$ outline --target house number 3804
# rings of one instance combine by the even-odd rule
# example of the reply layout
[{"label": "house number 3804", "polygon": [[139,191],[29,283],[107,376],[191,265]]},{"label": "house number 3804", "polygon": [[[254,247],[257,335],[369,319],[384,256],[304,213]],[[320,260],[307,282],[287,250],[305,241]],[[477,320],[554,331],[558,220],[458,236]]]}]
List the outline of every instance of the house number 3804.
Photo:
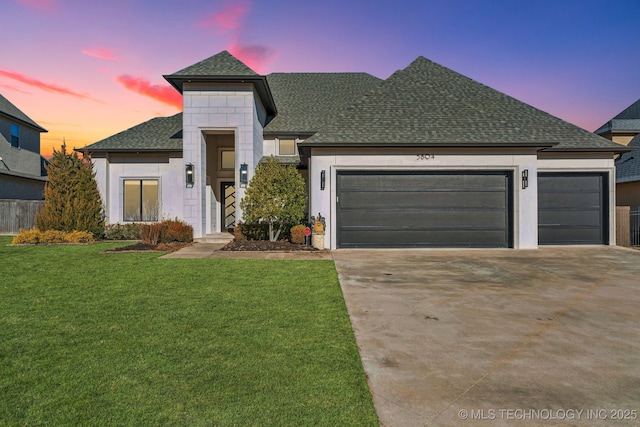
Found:
[{"label": "house number 3804", "polygon": [[427,160],[434,159],[435,156],[432,154],[417,154],[417,160]]}]

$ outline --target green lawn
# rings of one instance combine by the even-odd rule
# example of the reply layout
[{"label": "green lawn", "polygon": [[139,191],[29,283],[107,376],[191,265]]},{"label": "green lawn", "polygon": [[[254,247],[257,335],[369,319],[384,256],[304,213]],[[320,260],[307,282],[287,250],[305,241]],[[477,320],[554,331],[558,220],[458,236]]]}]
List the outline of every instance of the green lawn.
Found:
[{"label": "green lawn", "polygon": [[87,245],[38,246],[11,247],[9,237],[0,236],[0,425],[216,425],[227,426],[378,425],[333,263],[329,261],[218,260],[159,259],[154,253],[99,254],[119,243]]}]

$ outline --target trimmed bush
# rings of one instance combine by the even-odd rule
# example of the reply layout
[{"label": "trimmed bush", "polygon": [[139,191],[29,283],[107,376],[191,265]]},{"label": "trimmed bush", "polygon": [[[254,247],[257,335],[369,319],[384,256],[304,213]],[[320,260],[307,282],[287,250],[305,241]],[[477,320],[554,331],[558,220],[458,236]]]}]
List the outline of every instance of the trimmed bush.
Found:
[{"label": "trimmed bush", "polygon": [[161,227],[159,241],[164,243],[177,242],[193,242],[193,227],[185,222],[177,218],[172,220],[164,220],[160,223]]},{"label": "trimmed bush", "polygon": [[140,238],[142,243],[150,245],[157,245],[159,240],[162,227],[161,223],[152,223],[148,224],[141,224],[140,229]]},{"label": "trimmed bush", "polygon": [[108,240],[140,240],[140,228],[141,224],[137,223],[127,223],[123,224],[117,223],[115,224],[110,224],[105,227],[105,234],[104,238]]},{"label": "trimmed bush", "polygon": [[34,229],[28,230],[20,229],[20,233],[13,238],[12,244],[48,244],[71,243],[86,243],[93,242],[94,240],[92,233],[85,231],[79,231],[75,230],[71,232],[66,232],[55,230],[40,231],[39,229]]},{"label": "trimmed bush", "polygon": [[291,243],[298,244],[304,244],[305,242],[305,236],[304,232],[306,227],[305,225],[296,225],[292,227],[291,227],[290,231],[291,235]]}]

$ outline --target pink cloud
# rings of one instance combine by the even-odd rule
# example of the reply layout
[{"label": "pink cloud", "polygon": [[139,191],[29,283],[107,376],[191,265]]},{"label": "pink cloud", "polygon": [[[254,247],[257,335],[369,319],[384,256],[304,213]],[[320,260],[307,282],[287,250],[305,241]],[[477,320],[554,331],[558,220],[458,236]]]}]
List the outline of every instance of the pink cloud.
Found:
[{"label": "pink cloud", "polygon": [[120,75],[115,79],[126,88],[132,91],[151,98],[161,102],[175,107],[181,109],[183,104],[182,97],[175,89],[167,85],[153,85],[147,80],[141,77],[137,77],[128,75]]},{"label": "pink cloud", "polygon": [[82,99],[93,99],[89,96],[75,91],[55,83],[46,83],[23,74],[7,70],[0,69],[0,76],[10,78],[36,88],[46,91],[54,93],[76,97]]},{"label": "pink cloud", "polygon": [[240,29],[243,25],[242,20],[243,18],[249,10],[249,5],[245,2],[240,2],[226,5],[220,12],[215,13],[195,25],[198,27],[212,27],[220,34]]},{"label": "pink cloud", "polygon": [[233,42],[228,47],[228,51],[234,56],[258,73],[263,73],[267,64],[273,55],[271,49],[261,45],[250,45],[237,42]]},{"label": "pink cloud", "polygon": [[13,91],[20,93],[27,94],[31,95],[31,92],[26,91],[17,87],[12,85],[0,84],[0,87]]},{"label": "pink cloud", "polygon": [[54,0],[16,0],[16,2],[24,6],[44,11],[54,10],[55,3]]},{"label": "pink cloud", "polygon": [[81,51],[83,54],[94,57],[100,59],[112,61],[117,61],[119,60],[111,49],[101,48],[90,49],[86,48]]}]

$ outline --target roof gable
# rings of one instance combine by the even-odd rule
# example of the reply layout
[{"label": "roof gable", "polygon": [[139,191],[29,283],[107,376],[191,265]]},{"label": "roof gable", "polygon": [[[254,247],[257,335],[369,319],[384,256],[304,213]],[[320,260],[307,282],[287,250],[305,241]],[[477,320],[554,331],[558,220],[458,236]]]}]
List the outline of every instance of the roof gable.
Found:
[{"label": "roof gable", "polygon": [[47,130],[43,128],[34,121],[18,108],[2,95],[0,93],[0,114],[3,114],[33,127],[40,132],[47,132]]},{"label": "roof gable", "polygon": [[202,77],[209,76],[258,76],[258,74],[242,62],[225,50],[219,53],[167,76],[168,77],[187,77],[198,76]]},{"label": "roof gable", "polygon": [[507,146],[530,145],[560,149],[615,149],[618,145],[557,118],[422,57],[418,57],[408,67],[393,74],[368,96],[361,99],[346,111],[334,122],[329,124],[307,140],[308,144],[335,144],[345,143],[375,145],[401,144],[442,145],[503,145]]}]

